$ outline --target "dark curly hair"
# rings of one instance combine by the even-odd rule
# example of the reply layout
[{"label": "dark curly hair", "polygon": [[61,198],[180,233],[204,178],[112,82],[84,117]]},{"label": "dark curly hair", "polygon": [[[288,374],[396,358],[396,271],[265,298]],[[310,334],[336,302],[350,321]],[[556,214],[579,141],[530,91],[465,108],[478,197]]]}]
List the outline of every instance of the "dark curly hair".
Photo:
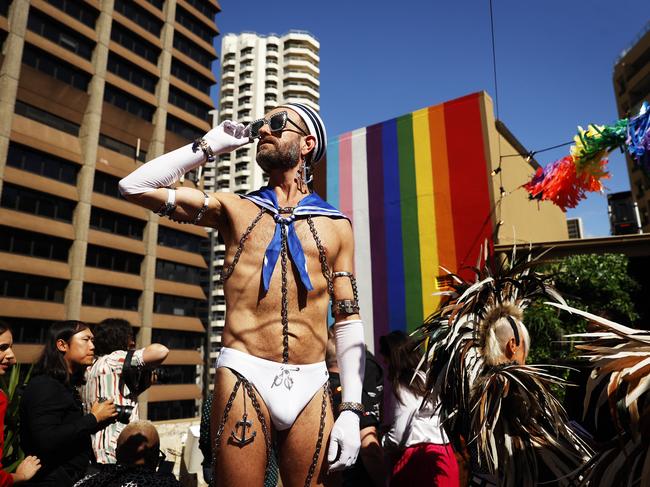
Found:
[{"label": "dark curly hair", "polygon": [[388,378],[393,388],[393,392],[401,403],[401,396],[399,392],[399,387],[409,390],[414,394],[420,396],[426,396],[426,390],[424,381],[418,378],[414,378],[414,374],[419,362],[420,356],[416,350],[416,344],[412,338],[402,331],[396,330],[384,336],[379,337],[380,354],[384,356],[388,363]]},{"label": "dark curly hair", "polygon": [[64,359],[64,355],[57,347],[57,341],[61,339],[68,343],[74,335],[86,329],[90,329],[89,325],[81,321],[71,320],[66,321],[56,322],[48,329],[48,336],[42,353],[38,361],[35,365],[35,375],[46,374],[66,384],[79,385],[83,382],[83,368],[72,374],[69,373]]},{"label": "dark curly hair", "polygon": [[110,318],[104,320],[97,325],[95,329],[95,352],[96,356],[100,356],[107,355],[118,350],[128,350],[130,342],[134,335],[132,326],[127,320],[116,318]]}]

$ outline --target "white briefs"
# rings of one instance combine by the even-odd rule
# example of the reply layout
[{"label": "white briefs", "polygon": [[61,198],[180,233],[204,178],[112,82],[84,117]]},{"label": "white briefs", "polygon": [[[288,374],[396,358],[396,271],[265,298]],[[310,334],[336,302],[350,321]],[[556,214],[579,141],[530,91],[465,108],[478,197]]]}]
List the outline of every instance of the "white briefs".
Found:
[{"label": "white briefs", "polygon": [[273,423],[277,430],[284,430],[291,427],[300,413],[320,388],[321,389],[329,377],[325,361],[311,364],[284,364],[256,357],[234,349],[223,347],[216,364],[217,368],[224,367],[234,370],[243,376],[257,389],[268,409]]}]

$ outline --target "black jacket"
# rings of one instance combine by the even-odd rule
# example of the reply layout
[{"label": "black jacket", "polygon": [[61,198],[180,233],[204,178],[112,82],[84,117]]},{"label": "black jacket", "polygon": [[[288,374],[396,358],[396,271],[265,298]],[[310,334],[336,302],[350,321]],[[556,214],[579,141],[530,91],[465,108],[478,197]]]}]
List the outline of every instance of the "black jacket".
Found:
[{"label": "black jacket", "polygon": [[30,380],[23,392],[20,405],[20,430],[21,444],[25,455],[37,455],[41,461],[42,468],[27,485],[64,487],[71,486],[84,475],[88,466],[94,459],[91,443],[91,434],[97,430],[97,422],[93,414],[84,414],[80,397],[74,388],[46,374],[36,376]]}]

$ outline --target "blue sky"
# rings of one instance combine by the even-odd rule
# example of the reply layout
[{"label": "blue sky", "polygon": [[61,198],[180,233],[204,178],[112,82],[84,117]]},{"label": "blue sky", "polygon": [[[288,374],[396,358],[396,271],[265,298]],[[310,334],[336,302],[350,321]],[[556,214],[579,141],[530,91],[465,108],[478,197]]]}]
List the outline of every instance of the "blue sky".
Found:
[{"label": "blue sky", "polygon": [[[423,1],[405,0],[398,1],[366,0],[299,2],[294,0],[264,1],[221,0],[222,12],[216,16],[221,34],[248,31],[282,34],[291,29],[308,30],[319,39],[321,46],[321,111],[331,136],[384,120],[476,91],[485,90],[494,98],[489,8],[488,0]],[[534,150],[570,141],[579,125],[612,123],[618,118],[612,84],[613,65],[621,51],[630,46],[650,19],[650,0],[629,0],[580,2],[573,0],[547,0],[535,2],[510,0],[493,0],[499,98],[499,116],[527,148]],[[567,215],[582,217],[587,236],[609,235],[605,195],[593,194]],[[606,182],[608,192],[629,190],[629,182],[623,156],[617,153],[610,158],[611,179]],[[539,155],[537,159],[543,165],[567,154],[567,147]],[[220,52],[219,36],[215,45]]]}]

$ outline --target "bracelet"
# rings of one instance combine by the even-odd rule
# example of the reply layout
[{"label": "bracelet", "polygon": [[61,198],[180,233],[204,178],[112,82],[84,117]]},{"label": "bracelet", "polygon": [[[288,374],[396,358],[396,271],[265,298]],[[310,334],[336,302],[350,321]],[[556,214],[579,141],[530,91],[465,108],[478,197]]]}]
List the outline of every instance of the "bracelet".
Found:
[{"label": "bracelet", "polygon": [[203,192],[204,196],[204,202],[202,207],[198,211],[192,220],[184,221],[180,220],[170,217],[171,220],[182,224],[198,224],[198,223],[204,215],[208,208],[210,199],[209,195]]},{"label": "bracelet", "polygon": [[161,205],[161,207],[155,213],[162,217],[169,216],[173,214],[177,207],[175,203],[176,197],[176,190],[173,188],[168,188],[168,194],[167,201]]},{"label": "bracelet", "polygon": [[339,300],[335,301],[331,311],[333,318],[337,314],[345,314],[350,315],[359,313],[359,302],[355,299],[346,299],[344,300]]},{"label": "bracelet", "polygon": [[216,159],[215,155],[208,143],[203,137],[195,139],[192,145],[192,152],[196,152],[199,150],[203,151],[205,158],[205,162],[214,162]]},{"label": "bracelet", "polygon": [[338,406],[339,413],[346,411],[351,411],[355,413],[360,416],[360,417],[364,415],[365,409],[363,404],[355,402],[343,402]]}]

